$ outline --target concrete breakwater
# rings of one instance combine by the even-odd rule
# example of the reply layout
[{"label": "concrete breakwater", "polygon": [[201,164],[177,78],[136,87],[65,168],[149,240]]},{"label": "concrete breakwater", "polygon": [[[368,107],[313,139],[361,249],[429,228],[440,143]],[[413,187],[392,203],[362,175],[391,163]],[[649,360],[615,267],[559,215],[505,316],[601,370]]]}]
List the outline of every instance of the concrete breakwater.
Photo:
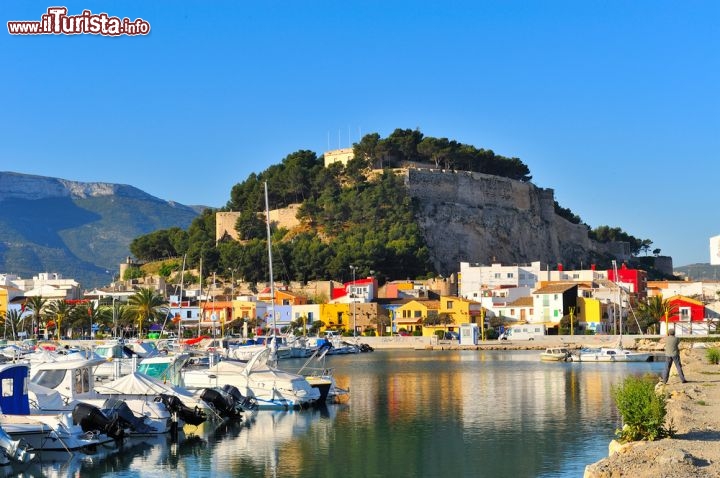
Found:
[{"label": "concrete breakwater", "polygon": [[[462,345],[456,340],[439,340],[429,337],[399,336],[373,337],[348,337],[344,340],[349,343],[365,343],[376,349],[389,349],[466,350],[543,350],[548,347],[565,347],[573,350],[617,345],[622,337],[615,335],[561,335],[557,336],[546,336],[533,340],[492,340],[478,341],[478,345]],[[643,336],[622,336],[623,347],[628,349],[661,352],[663,348],[660,340],[661,336],[653,335]]]}]

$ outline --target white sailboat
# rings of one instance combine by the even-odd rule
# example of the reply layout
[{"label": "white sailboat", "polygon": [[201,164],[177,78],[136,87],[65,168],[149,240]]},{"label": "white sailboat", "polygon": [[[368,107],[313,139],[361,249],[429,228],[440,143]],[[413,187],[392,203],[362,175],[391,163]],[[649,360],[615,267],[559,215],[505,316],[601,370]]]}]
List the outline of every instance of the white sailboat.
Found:
[{"label": "white sailboat", "polygon": [[651,353],[625,349],[622,344],[623,326],[622,291],[623,290],[618,281],[618,274],[616,261],[612,261],[615,281],[618,291],[619,338],[617,346],[611,347],[604,347],[588,349],[581,349],[575,354],[574,359],[581,362],[646,362],[651,360]]},{"label": "white sailboat", "polygon": [[[236,360],[222,361],[208,368],[183,371],[183,384],[189,388],[196,388],[214,386],[219,382],[237,387],[243,395],[254,398],[261,409],[281,409],[304,408],[317,402],[321,395],[318,389],[312,386],[304,376],[277,369],[279,342],[275,313],[275,293],[273,271],[272,250],[267,182],[265,182],[265,192],[266,230],[267,235],[270,289],[271,297],[269,307],[272,326],[272,331],[263,345],[239,346],[232,348],[228,351],[228,357]],[[241,356],[248,361],[237,361]]]}]

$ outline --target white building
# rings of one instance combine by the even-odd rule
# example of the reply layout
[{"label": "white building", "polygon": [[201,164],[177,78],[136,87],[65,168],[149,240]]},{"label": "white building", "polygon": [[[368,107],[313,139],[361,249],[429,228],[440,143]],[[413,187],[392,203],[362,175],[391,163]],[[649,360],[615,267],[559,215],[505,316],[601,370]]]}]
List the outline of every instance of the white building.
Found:
[{"label": "white building", "polygon": [[[47,299],[65,299],[74,300],[81,299],[83,295],[79,283],[72,279],[64,279],[60,273],[49,273],[45,272],[39,274],[31,279],[22,279],[13,275],[14,279],[9,279],[10,285],[14,286],[23,291],[23,295],[27,297],[34,296],[40,296]],[[10,277],[12,277],[7,274],[6,279]]]},{"label": "white building", "polygon": [[525,287],[533,290],[542,276],[542,267],[540,262],[536,261],[528,265],[520,265],[504,266],[498,262],[487,267],[476,263],[460,262],[460,279],[458,295],[467,299],[476,300],[481,297],[483,289],[494,289],[502,287]]}]

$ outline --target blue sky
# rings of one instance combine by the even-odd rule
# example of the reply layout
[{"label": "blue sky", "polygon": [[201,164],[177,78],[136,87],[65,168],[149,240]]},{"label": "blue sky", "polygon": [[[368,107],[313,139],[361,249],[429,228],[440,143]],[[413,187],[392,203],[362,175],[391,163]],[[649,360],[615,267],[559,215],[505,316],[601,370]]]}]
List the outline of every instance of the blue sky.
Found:
[{"label": "blue sky", "polygon": [[[3,28],[0,39],[0,170],[88,181],[130,184],[163,199],[219,207],[226,203],[233,185],[302,148],[321,153],[359,140],[360,136],[374,131],[385,137],[396,128],[419,128],[425,135],[452,139],[523,160],[530,167],[535,185],[554,189],[557,200],[591,226],[610,225],[652,242],[678,266],[709,261],[708,237],[720,234],[717,192],[720,125],[720,2],[714,1],[373,1],[315,2],[87,1],[50,2],[4,0],[0,9]],[[6,21],[37,20],[52,6],[65,5],[72,16],[85,10],[150,22],[150,35],[114,38],[96,35],[9,35]]]}]

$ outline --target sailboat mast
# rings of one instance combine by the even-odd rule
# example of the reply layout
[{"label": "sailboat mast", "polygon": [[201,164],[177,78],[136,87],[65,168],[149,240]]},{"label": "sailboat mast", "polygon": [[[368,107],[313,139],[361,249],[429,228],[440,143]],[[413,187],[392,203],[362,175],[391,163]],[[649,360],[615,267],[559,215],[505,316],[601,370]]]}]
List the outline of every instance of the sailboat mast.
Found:
[{"label": "sailboat mast", "polygon": [[[268,250],[269,272],[270,287],[271,297],[270,308],[272,316],[273,336],[275,336],[276,330],[276,321],[274,308],[275,294],[273,271],[271,236],[269,212],[267,181],[264,181],[264,192],[266,216],[266,222],[267,242]],[[275,347],[277,347],[276,338],[273,341]]]}]

